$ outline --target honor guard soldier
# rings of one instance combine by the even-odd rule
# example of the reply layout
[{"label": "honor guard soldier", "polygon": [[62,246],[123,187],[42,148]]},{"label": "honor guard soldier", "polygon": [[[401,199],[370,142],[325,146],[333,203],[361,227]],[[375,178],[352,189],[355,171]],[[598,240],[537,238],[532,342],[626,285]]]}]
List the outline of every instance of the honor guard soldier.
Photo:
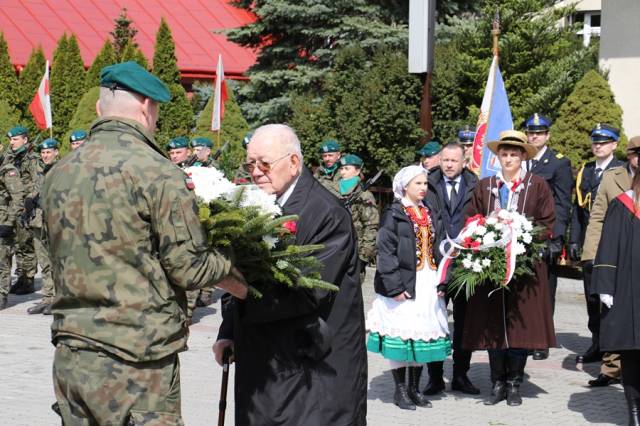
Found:
[{"label": "honor guard soldier", "polygon": [[440,151],[442,150],[442,146],[438,139],[433,139],[425,144],[417,153],[420,157],[420,165],[428,171],[429,171],[440,166]]},{"label": "honor guard soldier", "polygon": [[341,155],[341,147],[337,141],[329,139],[323,142],[319,151],[322,163],[315,171],[314,176],[322,185],[335,195],[339,197],[338,181],[340,177],[338,172],[339,162]]},{"label": "honor guard soldier", "polygon": [[77,149],[83,145],[87,137],[87,133],[83,130],[75,130],[71,133],[70,138],[70,143],[72,150],[76,150]]},{"label": "honor guard soldier", "polygon": [[[551,120],[535,112],[524,124],[525,130],[529,144],[533,145],[538,150],[537,154],[523,166],[526,170],[545,179],[554,194],[555,216],[555,223],[552,238],[547,241],[547,248],[545,254],[545,259],[549,266],[549,281],[552,311],[555,307],[555,296],[557,285],[557,269],[556,264],[564,245],[564,237],[570,220],[572,189],[573,191],[573,176],[570,162],[562,153],[557,153],[547,145],[550,135]],[[547,359],[549,350],[545,351],[534,351],[533,360]]]},{"label": "honor guard soldier", "polygon": [[364,281],[366,264],[371,264],[375,261],[376,251],[376,239],[379,220],[379,215],[374,195],[369,191],[362,188],[361,171],[363,164],[363,160],[355,154],[348,154],[341,157],[339,161],[339,187],[340,197],[343,202],[348,203],[348,210],[350,211],[358,239],[358,253],[362,264],[361,283]]},{"label": "honor guard soldier", "polygon": [[[246,171],[242,164],[238,168],[235,174],[233,182],[236,184],[249,184],[252,182],[251,178],[251,174]],[[248,132],[244,137],[241,143],[243,148],[246,151],[248,145],[254,132]]]},{"label": "honor guard soldier", "polygon": [[212,142],[209,138],[203,137],[196,137],[191,140],[191,146],[194,154],[196,158],[192,165],[198,167],[216,167],[215,161],[211,157],[211,150],[213,146]]},{"label": "honor guard soldier", "polygon": [[[5,155],[3,162],[13,164],[18,170],[24,192],[24,210],[29,214],[35,207],[34,202],[36,194],[34,191],[35,183],[39,173],[39,155],[34,151],[29,139],[28,130],[22,126],[16,126],[9,131],[8,136],[10,140],[10,152]],[[37,270],[37,262],[33,240],[33,234],[28,227],[18,223],[16,230],[16,247],[15,252],[17,281],[11,288],[11,293],[18,294],[27,294],[35,292],[34,277]]]},{"label": "honor guard soldier", "polygon": [[475,128],[469,125],[466,125],[458,131],[457,138],[457,142],[464,147],[465,163],[465,167],[469,168],[473,155],[473,146],[476,133]]},{"label": "honor guard soldier", "polygon": [[43,226],[43,214],[40,205],[40,191],[46,174],[57,161],[59,152],[59,144],[57,140],[52,138],[47,138],[37,148],[41,158],[40,171],[36,184],[36,189],[38,196],[35,209],[28,217],[26,214],[22,221],[28,225],[34,234],[34,244],[36,256],[41,269],[43,297],[39,303],[26,310],[30,314],[41,314],[50,315],[55,290],[51,270],[51,263],[48,251],[48,244],[46,240],[46,231]]},{"label": "honor guard soldier", "polygon": [[[596,160],[583,164],[577,176],[576,183],[576,195],[573,208],[569,246],[569,259],[579,262],[590,216],[590,212],[598,190],[604,171],[624,164],[623,162],[615,158],[614,154],[619,138],[619,130],[611,126],[598,123],[591,132],[590,136],[591,142],[591,148]],[[597,362],[601,361],[601,353],[599,348],[600,301],[598,296],[590,295],[592,264],[583,266],[583,283],[588,315],[588,327],[592,334],[592,344],[584,354],[576,356],[576,362],[581,363]]]},{"label": "honor guard soldier", "polygon": [[168,151],[171,162],[181,168],[186,168],[190,156],[189,141],[186,137],[176,137],[170,140],[166,146],[166,150]]}]

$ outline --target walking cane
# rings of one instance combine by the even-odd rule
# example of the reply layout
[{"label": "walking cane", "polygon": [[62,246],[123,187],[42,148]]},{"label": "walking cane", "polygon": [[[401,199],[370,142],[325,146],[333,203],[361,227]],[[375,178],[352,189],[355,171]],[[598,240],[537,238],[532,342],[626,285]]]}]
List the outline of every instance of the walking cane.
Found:
[{"label": "walking cane", "polygon": [[221,387],[221,391],[219,403],[219,411],[218,426],[224,426],[225,420],[225,416],[227,400],[227,393],[229,373],[230,359],[232,351],[230,347],[226,347],[223,351],[222,360],[223,371]]}]

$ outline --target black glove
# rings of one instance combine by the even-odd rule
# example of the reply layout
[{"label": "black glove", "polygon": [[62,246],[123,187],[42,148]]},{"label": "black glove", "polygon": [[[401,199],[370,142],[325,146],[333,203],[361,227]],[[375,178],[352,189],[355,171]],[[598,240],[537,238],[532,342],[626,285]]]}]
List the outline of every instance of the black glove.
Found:
[{"label": "black glove", "polygon": [[556,238],[547,241],[547,245],[545,253],[545,261],[550,265],[555,264],[562,251],[563,245],[562,238]]},{"label": "black glove", "polygon": [[581,255],[581,250],[582,252],[580,245],[576,243],[570,243],[569,246],[569,259],[573,261],[580,261]]},{"label": "black glove", "polygon": [[12,226],[4,225],[0,225],[0,238],[9,238],[13,236],[14,234],[14,229]]}]

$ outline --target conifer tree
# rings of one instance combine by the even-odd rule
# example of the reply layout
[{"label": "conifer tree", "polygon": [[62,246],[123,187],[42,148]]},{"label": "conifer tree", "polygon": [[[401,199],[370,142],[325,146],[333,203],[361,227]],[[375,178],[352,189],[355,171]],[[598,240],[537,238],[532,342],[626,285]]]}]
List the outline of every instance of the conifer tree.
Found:
[{"label": "conifer tree", "polygon": [[156,35],[156,41],[153,59],[153,73],[167,84],[180,84],[180,73],[177,64],[177,59],[175,53],[175,45],[170,28],[163,17]]},{"label": "conifer tree", "polygon": [[2,32],[0,32],[0,100],[4,100],[10,108],[15,108],[18,103],[18,92],[16,89],[18,85],[18,79],[10,58],[7,43]]},{"label": "conifer tree", "polygon": [[37,48],[32,50],[27,63],[19,76],[19,83],[17,87],[19,102],[18,104],[25,124],[32,132],[36,132],[36,127],[28,108],[35,95],[45,71],[46,60],[41,45]]},{"label": "conifer tree", "polygon": [[[50,74],[50,94],[52,113],[53,126],[54,130],[58,130],[60,126],[64,121],[64,105],[66,98],[66,85],[65,78],[66,56],[68,41],[68,37],[65,32],[59,40],[54,51],[52,64]],[[64,130],[66,132],[66,123]]]},{"label": "conifer tree", "polygon": [[136,47],[134,43],[128,43],[125,48],[120,59],[120,62],[134,61],[144,68],[148,70],[149,68],[149,64],[147,59],[141,50],[137,47]]},{"label": "conifer tree", "polygon": [[166,144],[171,138],[179,136],[189,136],[193,125],[193,114],[191,106],[187,98],[185,89],[179,84],[169,84],[168,87],[171,94],[171,101],[166,103],[160,104],[159,113],[155,138],[160,147],[164,148]]},{"label": "conifer tree", "polygon": [[102,48],[95,58],[91,66],[86,73],[85,82],[85,90],[89,90],[93,87],[99,86],[100,82],[100,74],[103,67],[116,63],[115,53],[111,42],[107,41],[106,40]]},{"label": "conifer tree", "polygon": [[[3,137],[0,140],[0,144],[5,150],[8,149],[8,138],[4,137],[7,133],[9,129],[16,125],[20,123],[20,115],[18,111],[12,106],[8,104],[4,99],[0,99],[0,131]],[[2,154],[0,151],[0,155]]]},{"label": "conifer tree", "polygon": [[[607,81],[596,70],[591,70],[577,83],[573,91],[561,108],[558,118],[552,126],[550,131],[551,135],[550,145],[567,156],[571,160],[574,167],[579,167],[581,163],[593,158],[590,146],[590,132],[598,122],[605,123],[621,129],[622,121],[622,109],[615,101],[613,93]],[[627,140],[625,135],[621,133],[621,139],[618,143],[618,154],[624,156]]]},{"label": "conifer tree", "polygon": [[51,87],[50,85],[52,107],[53,129],[54,136],[61,139],[66,132],[68,125],[84,92],[85,75],[84,65],[80,53],[79,47],[75,35],[68,37],[64,34],[60,41],[54,53],[54,60],[51,73]]},{"label": "conifer tree", "polygon": [[63,155],[70,150],[70,143],[69,138],[72,132],[79,129],[84,130],[88,133],[92,124],[97,118],[96,106],[99,96],[100,88],[96,86],[91,88],[85,92],[80,100],[72,118],[68,125],[68,129],[60,141],[61,145],[60,152]]},{"label": "conifer tree", "polygon": [[109,33],[113,39],[113,48],[116,60],[123,62],[122,58],[126,47],[130,44],[137,48],[134,38],[138,31],[132,25],[133,21],[126,14],[127,9],[123,8],[120,13],[120,14],[114,21],[114,30]]}]

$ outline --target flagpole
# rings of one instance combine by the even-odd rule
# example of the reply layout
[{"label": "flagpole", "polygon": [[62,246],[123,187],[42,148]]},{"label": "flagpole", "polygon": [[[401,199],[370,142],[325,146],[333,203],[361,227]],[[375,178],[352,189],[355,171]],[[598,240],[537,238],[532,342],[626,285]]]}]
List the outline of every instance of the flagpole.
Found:
[{"label": "flagpole", "polygon": [[216,148],[219,149],[221,146],[221,140],[220,142],[221,134],[221,128],[217,130]]},{"label": "flagpole", "polygon": [[53,138],[52,127],[49,128],[50,132],[49,131],[50,134],[50,138]]},{"label": "flagpole", "polygon": [[497,57],[499,56],[499,42],[500,28],[499,15],[499,11],[497,8],[494,18],[492,26],[493,46],[493,55]]}]

